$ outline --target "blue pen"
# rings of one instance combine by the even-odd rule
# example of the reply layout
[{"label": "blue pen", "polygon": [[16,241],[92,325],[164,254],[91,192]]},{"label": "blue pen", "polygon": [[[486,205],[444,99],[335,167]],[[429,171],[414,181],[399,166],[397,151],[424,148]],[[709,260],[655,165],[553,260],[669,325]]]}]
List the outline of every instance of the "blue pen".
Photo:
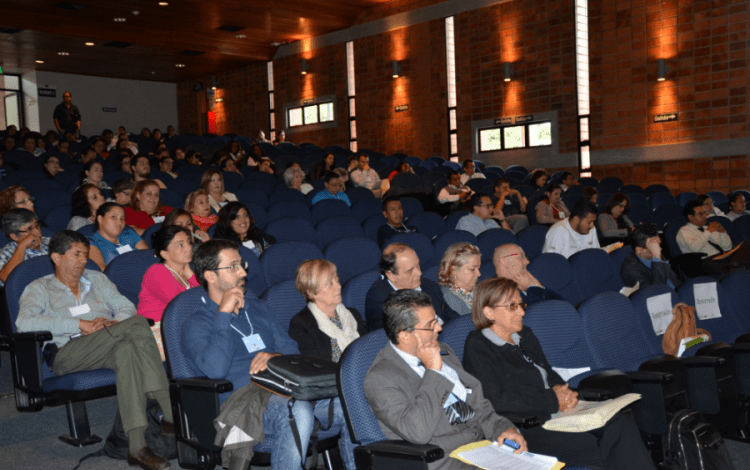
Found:
[{"label": "blue pen", "polygon": [[521,446],[517,443],[506,438],[505,440],[504,438],[503,444],[513,449],[514,451],[520,449]]}]

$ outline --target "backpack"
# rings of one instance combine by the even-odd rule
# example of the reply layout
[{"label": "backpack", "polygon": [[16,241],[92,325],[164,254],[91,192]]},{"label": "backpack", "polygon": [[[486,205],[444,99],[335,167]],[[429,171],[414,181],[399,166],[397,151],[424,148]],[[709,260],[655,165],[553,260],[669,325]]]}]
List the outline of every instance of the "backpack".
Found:
[{"label": "backpack", "polygon": [[689,410],[679,410],[673,417],[670,422],[667,434],[663,437],[664,468],[671,470],[735,470],[722,437],[714,427],[707,423],[702,414]]},{"label": "backpack", "polygon": [[[145,432],[145,439],[147,444],[154,453],[170,460],[177,458],[177,443],[174,435],[166,435],[161,432],[161,408],[156,400],[148,399],[146,410],[148,426]],[[105,441],[103,448],[96,452],[88,454],[79,460],[78,464],[73,470],[77,469],[84,460],[93,457],[107,456],[119,460],[126,460],[129,447],[129,440],[124,430],[118,407],[112,430]]]}]

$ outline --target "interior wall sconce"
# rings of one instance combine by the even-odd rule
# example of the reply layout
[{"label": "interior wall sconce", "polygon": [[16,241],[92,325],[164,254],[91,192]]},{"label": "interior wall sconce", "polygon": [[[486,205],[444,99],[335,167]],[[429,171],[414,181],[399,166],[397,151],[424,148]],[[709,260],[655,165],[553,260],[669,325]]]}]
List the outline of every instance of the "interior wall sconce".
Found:
[{"label": "interior wall sconce", "polygon": [[218,81],[217,81],[215,76],[212,76],[211,79],[211,88],[212,90],[216,90],[218,87]]},{"label": "interior wall sconce", "polygon": [[664,59],[658,59],[657,64],[657,80],[660,81],[665,81],[667,76],[669,72],[669,68],[666,64]]},{"label": "interior wall sconce", "polygon": [[301,75],[305,75],[308,73],[309,69],[309,65],[306,59],[303,58],[301,61]]},{"label": "interior wall sconce", "polygon": [[393,78],[397,78],[401,75],[402,71],[402,69],[399,63],[399,62],[394,60],[393,62],[392,60],[392,76]]},{"label": "interior wall sconce", "polygon": [[513,79],[514,71],[513,64],[509,62],[506,62],[502,65],[504,65],[504,80],[505,82],[509,82]]},{"label": "interior wall sconce", "polygon": [[223,102],[223,98],[219,97],[218,96],[215,100],[215,102],[220,103],[218,102]]}]

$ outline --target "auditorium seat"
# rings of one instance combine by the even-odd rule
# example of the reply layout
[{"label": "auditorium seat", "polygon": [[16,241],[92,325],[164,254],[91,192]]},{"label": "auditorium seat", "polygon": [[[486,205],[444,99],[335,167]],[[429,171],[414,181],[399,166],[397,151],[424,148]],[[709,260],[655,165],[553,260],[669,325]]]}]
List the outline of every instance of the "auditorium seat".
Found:
[{"label": "auditorium seat", "polygon": [[343,286],[350,279],[365,272],[373,270],[378,268],[380,259],[381,252],[376,242],[369,239],[360,237],[361,238],[341,238],[330,243],[323,251],[325,259],[335,264],[337,268],[340,282]]},{"label": "auditorium seat", "polygon": [[266,233],[276,238],[277,242],[282,242],[301,241],[317,243],[317,234],[314,227],[309,220],[295,217],[282,217],[269,222],[265,229]]}]

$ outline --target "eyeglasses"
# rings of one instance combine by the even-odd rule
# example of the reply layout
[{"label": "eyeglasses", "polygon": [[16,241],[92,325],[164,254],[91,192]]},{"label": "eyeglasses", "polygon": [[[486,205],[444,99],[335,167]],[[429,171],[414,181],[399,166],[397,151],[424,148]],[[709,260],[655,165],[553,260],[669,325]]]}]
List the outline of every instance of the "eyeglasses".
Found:
[{"label": "eyeglasses", "polygon": [[34,230],[40,230],[41,228],[41,226],[39,222],[38,221],[35,223],[27,229],[22,230],[20,229],[16,231],[19,233],[26,233],[30,232]]},{"label": "eyeglasses", "polygon": [[214,271],[226,269],[230,269],[230,272],[235,273],[240,271],[240,269],[247,271],[248,267],[248,262],[241,262],[243,263],[234,264],[230,266],[211,269]]},{"label": "eyeglasses", "polygon": [[520,303],[517,303],[513,302],[513,303],[506,305],[496,305],[495,308],[503,307],[507,308],[511,311],[515,311],[519,307],[524,310],[527,308],[528,304],[524,302]]},{"label": "eyeglasses", "polygon": [[23,204],[29,203],[29,202],[33,203],[35,200],[35,198],[30,196],[30,197],[23,199],[19,201],[15,201],[14,204],[17,206]]}]

